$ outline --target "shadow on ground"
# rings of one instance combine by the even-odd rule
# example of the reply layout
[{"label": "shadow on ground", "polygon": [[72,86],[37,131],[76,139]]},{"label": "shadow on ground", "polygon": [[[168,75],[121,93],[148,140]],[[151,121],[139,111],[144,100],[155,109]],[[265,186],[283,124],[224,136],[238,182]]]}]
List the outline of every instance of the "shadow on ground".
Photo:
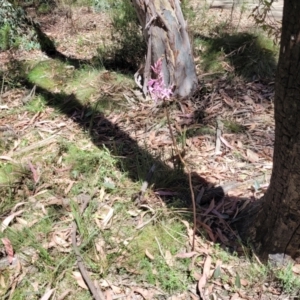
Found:
[{"label": "shadow on ground", "polygon": [[[156,168],[153,176],[151,179],[155,189],[168,189],[177,194],[176,198],[181,200],[182,204],[190,208],[191,206],[191,197],[189,187],[189,175],[184,172],[182,167],[174,169],[169,166],[161,160],[139,146],[138,143],[116,125],[109,121],[102,112],[100,112],[93,108],[85,106],[78,100],[74,94],[54,93],[37,85],[36,92],[42,95],[46,101],[48,105],[58,110],[70,118],[79,125],[84,130],[88,130],[92,141],[96,146],[100,148],[104,146],[109,150],[111,154],[118,158],[118,167],[123,172],[133,181],[149,180],[149,171],[154,164]],[[212,184],[197,174],[192,174],[192,181],[193,187],[198,187],[195,191],[195,196],[198,208],[202,205],[207,204],[213,199],[216,203],[224,198],[225,194],[222,186],[211,188]],[[67,62],[77,68],[85,64],[90,64],[89,61],[70,58],[57,51],[52,41],[38,28],[37,31],[40,39],[44,39],[42,49],[49,57]],[[24,73],[20,81],[28,88],[32,89],[34,85],[27,79]],[[212,41],[212,49],[219,49],[220,41]],[[165,201],[168,205],[172,205],[172,199],[166,197]],[[198,226],[204,226],[200,219],[197,219]],[[237,204],[241,199],[236,199]],[[231,221],[226,220],[227,223]]]},{"label": "shadow on ground", "polygon": [[126,74],[136,72],[142,62],[143,57],[144,57],[143,53],[146,53],[146,44],[142,41],[140,36],[136,34],[130,34],[130,41],[125,39],[120,40],[120,44],[118,48],[98,49],[98,54],[89,60],[79,59],[68,57],[56,49],[54,42],[43,32],[39,24],[29,21],[27,22],[32,25],[37,35],[38,40],[42,51],[46,54],[51,58],[58,59],[69,64],[73,66],[77,69],[84,65],[100,66],[110,70],[117,71],[121,73]]},{"label": "shadow on ground", "polygon": [[[83,130],[89,131],[92,142],[99,148],[104,146],[109,150],[112,155],[118,157],[119,162],[118,166],[122,172],[125,172],[130,179],[134,181],[146,180],[148,172],[154,164],[156,168],[151,183],[154,183],[155,189],[170,189],[178,194],[183,201],[189,206],[191,202],[188,179],[188,175],[184,173],[181,167],[174,169],[170,167],[158,158],[154,157],[144,149],[139,146],[135,140],[117,126],[108,120],[103,113],[90,107],[84,106],[73,94],[53,93],[41,87],[36,87],[36,92],[44,97],[48,105],[58,110],[66,115],[82,127]],[[224,195],[221,188],[215,188],[208,191],[202,197],[202,204],[210,201],[213,197],[222,198]],[[192,174],[193,185],[208,186],[209,183],[203,178],[196,174]],[[29,88],[33,88],[33,84],[25,79],[25,85]]]},{"label": "shadow on ground", "polygon": [[200,53],[202,60],[202,65],[205,71],[208,71],[212,69],[214,64],[219,61],[228,61],[234,72],[243,77],[244,79],[252,81],[255,79],[264,78],[269,78],[274,76],[277,65],[276,53],[276,49],[271,40],[263,37],[264,36],[248,33],[242,33],[230,34],[219,34],[215,37],[211,37],[195,34],[194,39],[196,44],[204,45],[204,51]]},{"label": "shadow on ground", "polygon": [[[175,169],[171,168],[158,158],[153,157],[150,153],[138,146],[137,142],[130,137],[127,133],[119,129],[116,125],[111,123],[103,114],[90,107],[88,108],[81,103],[73,94],[52,93],[41,87],[37,87],[36,92],[41,94],[45,98],[49,105],[57,109],[79,124],[84,129],[89,128],[91,139],[96,146],[100,147],[104,146],[108,148],[113,155],[121,157],[119,165],[120,169],[128,174],[129,178],[135,181],[146,180],[148,172],[154,164],[156,168],[152,181],[157,189],[174,189],[176,186],[176,191],[180,197],[187,205],[191,205],[191,200],[189,188],[188,175],[182,171],[182,166]],[[51,58],[60,60],[78,68],[84,65],[91,65],[94,58],[90,60],[81,60],[68,57],[57,50],[53,41],[43,32],[38,24],[34,22],[32,24],[37,34],[38,39],[41,46],[41,50]],[[202,195],[201,204],[207,203],[214,198],[217,200],[225,196],[220,186],[207,191]],[[112,70],[118,69],[122,73],[128,73],[134,65],[130,65],[124,69],[122,64],[118,66],[120,59],[114,60],[111,58],[107,58],[102,62],[106,68]],[[193,185],[202,186],[213,186],[197,174],[192,174]],[[34,84],[25,78],[25,73],[21,79],[26,87],[31,90]],[[83,113],[89,108],[90,114]],[[146,170],[142,175],[141,170]],[[113,56],[118,58],[118,55]]]}]

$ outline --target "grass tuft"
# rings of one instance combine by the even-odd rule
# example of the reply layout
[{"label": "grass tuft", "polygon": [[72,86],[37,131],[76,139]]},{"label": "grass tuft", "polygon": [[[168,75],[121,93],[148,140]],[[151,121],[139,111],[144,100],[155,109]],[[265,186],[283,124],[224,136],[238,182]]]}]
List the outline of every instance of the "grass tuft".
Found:
[{"label": "grass tuft", "polygon": [[228,132],[231,133],[241,133],[245,132],[245,128],[246,129],[244,126],[233,120],[223,120],[224,125]]},{"label": "grass tuft", "polygon": [[292,267],[293,267],[291,263],[289,263],[286,267],[282,268],[277,272],[276,271],[275,275],[279,281],[279,282],[282,287],[288,294],[297,295],[300,289],[300,278],[293,272]]}]

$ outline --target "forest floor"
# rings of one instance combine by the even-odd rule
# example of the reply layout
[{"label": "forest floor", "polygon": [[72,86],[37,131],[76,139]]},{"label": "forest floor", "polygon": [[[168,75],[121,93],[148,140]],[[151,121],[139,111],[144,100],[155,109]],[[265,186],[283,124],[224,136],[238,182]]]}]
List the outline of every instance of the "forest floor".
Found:
[{"label": "forest floor", "polygon": [[[0,239],[0,299],[91,299],[91,285],[95,288],[100,299],[298,299],[300,286],[300,263],[291,260],[282,266],[275,256],[265,264],[248,248],[239,241],[238,234],[233,225],[238,215],[246,206],[259,200],[268,186],[272,165],[274,134],[274,76],[279,48],[257,28],[246,12],[207,9],[196,6],[186,9],[194,51],[199,86],[193,97],[181,101],[173,99],[165,105],[155,103],[149,98],[145,99],[136,86],[133,78],[135,63],[142,60],[133,42],[114,32],[113,21],[108,11],[96,12],[89,7],[60,7],[45,14],[38,14],[29,8],[27,13],[40,22],[42,31],[54,41],[60,56],[50,57],[39,50],[8,50],[0,53],[0,65],[3,79],[0,102]],[[196,201],[196,237],[193,236],[193,215],[189,178]],[[144,194],[140,194],[142,184],[146,179],[150,182]],[[176,148],[182,153],[186,166],[181,165]],[[176,146],[172,140],[170,128],[175,138]],[[80,269],[82,262],[87,274]]]}]

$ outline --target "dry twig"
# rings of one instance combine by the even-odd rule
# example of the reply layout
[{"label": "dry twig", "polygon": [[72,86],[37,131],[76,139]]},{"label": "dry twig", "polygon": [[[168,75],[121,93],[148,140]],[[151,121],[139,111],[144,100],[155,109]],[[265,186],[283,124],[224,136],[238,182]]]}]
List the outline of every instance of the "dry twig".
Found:
[{"label": "dry twig", "polygon": [[193,189],[191,176],[191,172],[189,168],[185,162],[179,150],[175,141],[175,140],[171,126],[169,113],[167,107],[165,107],[165,112],[167,119],[169,129],[173,145],[181,162],[186,169],[188,173],[189,186],[191,195],[193,210],[193,234],[192,247],[192,251],[194,251],[195,245],[196,221],[197,221],[196,216],[196,206],[195,197]]},{"label": "dry twig", "polygon": [[25,153],[28,152],[32,151],[38,148],[43,147],[55,141],[53,140],[56,138],[59,131],[58,131],[49,137],[32,145],[29,146],[14,152],[15,153],[12,153],[11,157],[15,157]]},{"label": "dry twig", "polygon": [[4,88],[4,75],[3,75],[1,88],[0,95],[0,104],[2,104],[2,96]]},{"label": "dry twig", "polygon": [[[80,251],[78,247],[76,242],[76,238],[77,226],[76,221],[73,221],[72,230],[72,244],[76,257],[78,267],[83,278],[89,289],[95,300],[105,300],[105,298],[101,291],[96,288],[89,275],[84,265],[82,255],[81,257]],[[80,216],[84,212],[91,198],[87,197],[84,202],[81,206],[80,211]]]}]

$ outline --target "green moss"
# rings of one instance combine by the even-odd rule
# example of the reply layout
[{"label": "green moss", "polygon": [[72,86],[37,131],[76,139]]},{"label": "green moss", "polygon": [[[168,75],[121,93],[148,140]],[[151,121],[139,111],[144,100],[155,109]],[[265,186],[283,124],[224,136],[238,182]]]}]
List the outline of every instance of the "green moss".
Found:
[{"label": "green moss", "polygon": [[38,63],[30,70],[27,76],[29,81],[45,89],[49,90],[53,90],[56,88],[60,88],[64,83],[66,78],[67,73],[64,64],[60,62],[53,60],[47,60]]},{"label": "green moss", "polygon": [[191,128],[187,129],[186,134],[187,137],[199,136],[204,135],[208,135],[215,136],[215,129],[211,127],[206,126],[202,126],[199,128]]},{"label": "green moss", "polygon": [[41,94],[30,101],[26,104],[26,110],[27,110],[33,113],[42,112],[44,111],[46,107],[46,103],[45,99]]},{"label": "green moss", "polygon": [[84,67],[83,68],[78,70],[74,71],[72,78],[69,79],[66,83],[65,92],[68,93],[74,93],[77,99],[83,103],[85,103],[89,100],[91,96],[97,92],[98,92],[97,85],[97,81],[100,71],[95,69]]},{"label": "green moss", "polygon": [[245,130],[246,128],[242,125],[232,120],[223,120],[224,126],[228,132],[229,131],[231,133],[240,133],[245,132]]}]

